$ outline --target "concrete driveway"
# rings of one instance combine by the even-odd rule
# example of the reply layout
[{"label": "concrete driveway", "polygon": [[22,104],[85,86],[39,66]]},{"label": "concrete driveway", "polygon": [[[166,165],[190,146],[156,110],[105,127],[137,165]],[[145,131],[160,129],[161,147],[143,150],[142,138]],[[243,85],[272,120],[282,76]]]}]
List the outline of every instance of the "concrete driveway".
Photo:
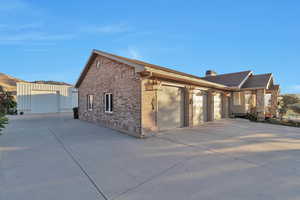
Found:
[{"label": "concrete driveway", "polygon": [[206,124],[200,128],[175,130],[162,133],[158,136],[146,139],[136,139],[97,125],[73,119],[67,115],[30,115],[12,117],[9,125],[0,138],[0,200],[51,200],[55,199],[74,200],[95,200],[99,199],[130,200],[151,200],[155,199],[186,200],[234,200],[275,199],[296,200],[300,199],[300,129],[259,123],[253,123],[243,120],[223,120]]}]

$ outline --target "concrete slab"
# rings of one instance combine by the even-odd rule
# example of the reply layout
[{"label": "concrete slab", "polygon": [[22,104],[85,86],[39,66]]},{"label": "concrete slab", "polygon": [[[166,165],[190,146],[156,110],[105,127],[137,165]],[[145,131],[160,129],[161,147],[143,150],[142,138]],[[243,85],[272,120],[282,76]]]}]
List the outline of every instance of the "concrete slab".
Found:
[{"label": "concrete slab", "polygon": [[259,123],[253,123],[243,120],[223,120],[208,123],[198,128],[172,130],[163,132],[155,137],[144,139],[137,139],[103,127],[99,125],[72,119],[71,114],[53,114],[49,115],[31,115],[10,117],[11,122],[0,138],[0,199],[37,199],[123,199],[173,199],[279,199],[300,199],[300,157],[300,129]]}]

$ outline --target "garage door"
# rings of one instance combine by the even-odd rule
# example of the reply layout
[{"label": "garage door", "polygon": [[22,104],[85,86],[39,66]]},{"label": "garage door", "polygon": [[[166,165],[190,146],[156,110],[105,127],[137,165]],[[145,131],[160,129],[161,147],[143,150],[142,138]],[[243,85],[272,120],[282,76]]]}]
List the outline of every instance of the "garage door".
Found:
[{"label": "garage door", "polygon": [[158,128],[161,130],[174,128],[183,127],[184,123],[184,98],[183,91],[182,89],[178,87],[166,86],[162,86],[161,90],[158,91],[158,107],[157,120]]},{"label": "garage door", "polygon": [[31,93],[31,112],[34,113],[53,113],[58,112],[59,98],[57,97],[59,97],[56,91],[45,91],[33,90]]},{"label": "garage door", "polygon": [[213,102],[214,106],[214,120],[217,120],[222,118],[222,103],[221,94],[217,94],[213,96],[214,104]]},{"label": "garage door", "polygon": [[193,124],[194,126],[198,126],[202,124],[203,122],[207,121],[207,95],[206,95],[199,91],[200,92],[196,92],[198,93],[193,94]]}]

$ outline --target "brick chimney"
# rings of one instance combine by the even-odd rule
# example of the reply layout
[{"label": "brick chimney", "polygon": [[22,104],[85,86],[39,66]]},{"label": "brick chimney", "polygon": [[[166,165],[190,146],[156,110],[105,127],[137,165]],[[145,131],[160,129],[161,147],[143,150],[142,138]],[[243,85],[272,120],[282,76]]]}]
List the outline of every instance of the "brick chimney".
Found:
[{"label": "brick chimney", "polygon": [[212,76],[216,76],[217,74],[215,71],[211,70],[207,70],[206,73],[206,77]]}]

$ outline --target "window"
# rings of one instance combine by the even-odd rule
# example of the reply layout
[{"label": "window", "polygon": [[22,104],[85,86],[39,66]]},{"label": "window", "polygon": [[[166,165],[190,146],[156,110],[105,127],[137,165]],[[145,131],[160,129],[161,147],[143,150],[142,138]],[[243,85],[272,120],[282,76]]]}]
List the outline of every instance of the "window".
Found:
[{"label": "window", "polygon": [[241,92],[234,92],[233,95],[233,102],[234,100],[233,104],[236,105],[241,105]]},{"label": "window", "polygon": [[101,66],[101,61],[99,59],[96,63],[96,67],[98,70]]},{"label": "window", "polygon": [[93,104],[94,96],[92,95],[87,95],[87,107],[89,111],[93,110]]},{"label": "window", "polygon": [[113,95],[110,93],[105,93],[105,97],[104,101],[106,102],[104,102],[105,106],[105,112],[110,113],[114,112],[113,111]]}]

